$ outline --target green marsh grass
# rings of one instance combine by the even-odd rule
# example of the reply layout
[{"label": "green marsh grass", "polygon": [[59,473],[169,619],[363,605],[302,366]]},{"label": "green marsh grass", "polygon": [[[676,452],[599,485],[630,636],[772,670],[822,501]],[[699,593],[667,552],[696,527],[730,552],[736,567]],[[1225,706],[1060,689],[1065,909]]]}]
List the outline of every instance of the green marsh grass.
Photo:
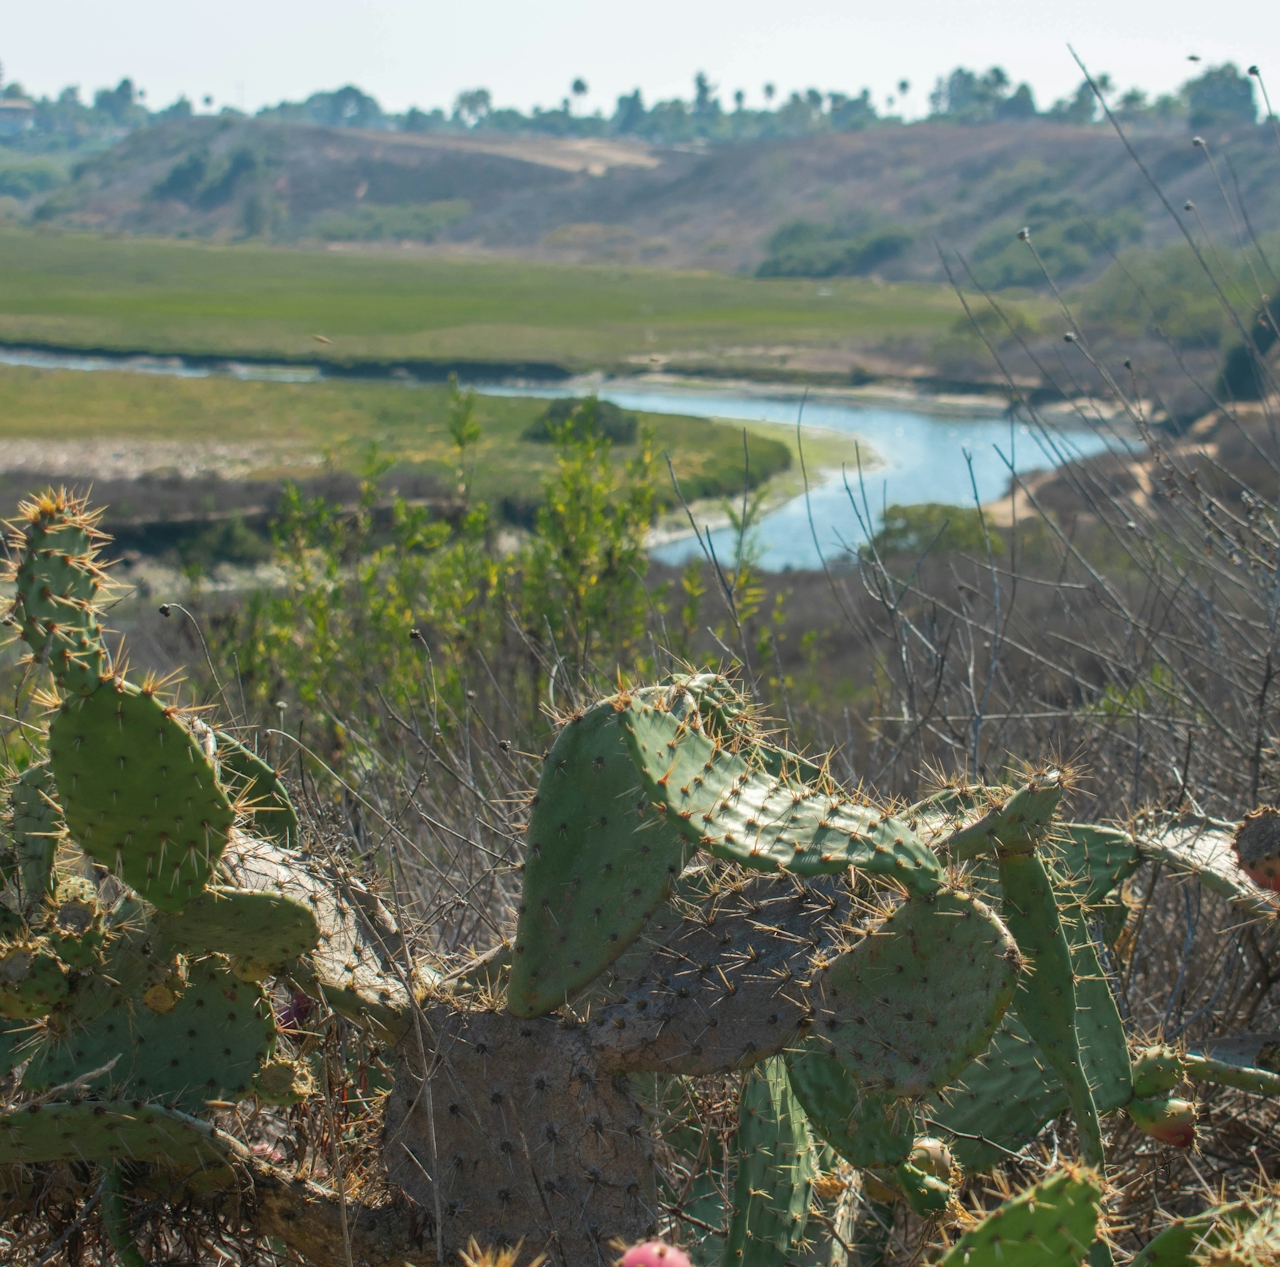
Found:
[{"label": "green marsh grass", "polygon": [[0,340],[159,353],[345,360],[420,358],[510,362],[544,360],[575,370],[619,365],[645,357],[700,353],[740,360],[749,349],[778,347],[826,349],[896,338],[933,337],[948,330],[961,310],[954,293],[941,285],[880,284],[868,279],[762,280],[722,274],[500,260],[446,259],[408,252],[296,250],[247,244],[230,246],[1,229],[0,239]]}]

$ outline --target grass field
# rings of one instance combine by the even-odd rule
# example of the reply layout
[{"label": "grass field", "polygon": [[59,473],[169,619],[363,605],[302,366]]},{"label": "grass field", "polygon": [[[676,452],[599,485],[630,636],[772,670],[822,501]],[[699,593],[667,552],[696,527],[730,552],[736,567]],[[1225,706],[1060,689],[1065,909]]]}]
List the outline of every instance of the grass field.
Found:
[{"label": "grass field", "polygon": [[[224,377],[189,379],[122,373],[87,373],[0,366],[0,435],[5,467],[64,471],[81,476],[128,476],[156,470],[209,471],[244,479],[313,474],[325,464],[358,471],[373,443],[398,465],[453,481],[457,460],[446,429],[448,389],[438,386],[412,386],[392,381],[328,380],[311,383],[244,382]],[[477,495],[496,503],[502,498],[533,499],[554,460],[552,445],[521,440],[520,434],[547,404],[534,398],[480,397],[476,407],[483,434],[474,454],[474,488]],[[739,428],[688,417],[641,415],[659,450],[667,450],[690,497],[740,490],[742,479],[742,436]],[[776,440],[755,429],[750,437],[752,473],[763,478],[786,469],[791,452],[784,433]],[[635,445],[616,448],[619,460],[635,454]]]},{"label": "grass field", "polygon": [[742,361],[744,350],[779,346],[842,350],[901,337],[932,337],[949,329],[961,311],[956,297],[945,286],[881,284],[866,279],[760,280],[727,275],[600,266],[549,265],[512,260],[454,260],[410,254],[307,251],[249,245],[227,246],[0,229],[0,340],[154,352],[335,360],[455,359],[493,362],[548,361],[574,371],[624,365],[644,358],[696,354]]}]

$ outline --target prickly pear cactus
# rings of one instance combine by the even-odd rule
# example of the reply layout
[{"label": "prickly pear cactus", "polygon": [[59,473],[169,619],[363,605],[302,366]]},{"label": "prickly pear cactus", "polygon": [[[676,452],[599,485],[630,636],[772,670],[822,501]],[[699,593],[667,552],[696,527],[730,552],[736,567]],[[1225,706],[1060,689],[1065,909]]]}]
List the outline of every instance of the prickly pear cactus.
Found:
[{"label": "prickly pear cactus", "polygon": [[844,1159],[859,1169],[891,1167],[908,1160],[918,1132],[918,1122],[910,1102],[862,1087],[850,1074],[839,1054],[819,1040],[811,1039],[787,1054],[788,1071],[793,1091],[803,1107],[815,1132]]},{"label": "prickly pear cactus", "polygon": [[685,864],[688,845],[664,820],[646,814],[647,803],[627,750],[614,705],[607,700],[564,724],[546,758],[529,820],[527,854],[507,1006],[517,1015],[538,1016],[566,1003],[575,992],[598,976],[638,937],[648,916],[667,896]]},{"label": "prickly pear cactus", "polygon": [[765,1062],[749,1075],[741,1096],[736,1151],[738,1164],[733,1196],[734,1208],[725,1245],[725,1267],[782,1267],[793,1255],[793,1248],[803,1240],[808,1219],[813,1181],[817,1173],[815,1149],[804,1113],[791,1088],[783,1060],[775,1058]]},{"label": "prickly pear cactus", "polygon": [[54,881],[53,864],[59,842],[66,836],[53,775],[48,763],[42,762],[28,767],[12,784],[9,795],[10,813],[10,830],[13,842],[13,855],[19,883],[19,900],[24,909],[31,910],[52,892]]},{"label": "prickly pear cactus", "polygon": [[841,794],[770,774],[749,747],[735,753],[720,738],[702,733],[696,710],[684,712],[662,699],[654,705],[631,699],[618,715],[645,792],[665,807],[668,820],[691,841],[715,855],[754,870],[811,875],[842,872],[852,867],[897,881],[924,895],[935,891],[941,882],[938,860],[905,825],[885,813]]},{"label": "prickly pear cactus", "polygon": [[214,732],[219,778],[242,808],[256,834],[289,849],[296,849],[299,844],[299,819],[277,770],[238,740],[223,731]]},{"label": "prickly pear cactus", "polygon": [[229,798],[218,783],[214,766],[199,740],[175,712],[150,691],[113,678],[89,695],[66,698],[49,729],[50,760],[70,833],[91,856],[160,910],[179,911],[202,891],[213,875],[235,818]]},{"label": "prickly pear cactus", "polygon": [[1103,1161],[1103,1146],[1093,1092],[1083,1071],[1076,1022],[1077,1017],[1075,972],[1049,870],[1034,851],[1002,849],[998,855],[1000,879],[1004,894],[1003,913],[1020,948],[1031,961],[1031,971],[1020,981],[1017,1012],[1062,1083],[1072,1107],[1086,1160],[1100,1166]]},{"label": "prickly pear cactus", "polygon": [[939,1267],[1079,1267],[1094,1244],[1103,1192],[1095,1175],[1086,1169],[1067,1168],[1006,1201],[958,1240],[941,1260]]},{"label": "prickly pear cactus", "polygon": [[986,1046],[1013,998],[1020,967],[1018,947],[1000,920],[983,904],[965,894],[942,890],[928,900],[908,900],[900,905],[814,980],[817,1009],[813,1040],[832,1052],[856,1081],[869,1090],[896,1097],[920,1097],[942,1089]]},{"label": "prickly pear cactus", "polygon": [[9,544],[17,560],[10,576],[16,588],[12,614],[36,661],[49,667],[66,693],[90,696],[110,672],[110,661],[103,643],[98,600],[106,584],[106,575],[96,558],[99,544],[106,539],[95,527],[101,513],[87,514],[84,502],[65,493],[50,491],[21,506],[24,522],[11,526]]}]

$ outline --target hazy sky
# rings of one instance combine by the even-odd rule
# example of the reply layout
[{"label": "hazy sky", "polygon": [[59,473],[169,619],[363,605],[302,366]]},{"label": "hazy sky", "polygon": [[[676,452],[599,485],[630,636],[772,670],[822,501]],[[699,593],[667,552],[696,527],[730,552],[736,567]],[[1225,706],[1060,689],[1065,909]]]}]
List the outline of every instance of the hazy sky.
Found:
[{"label": "hazy sky", "polygon": [[390,108],[448,106],[461,88],[489,87],[497,104],[554,106],[578,75],[590,84],[586,107],[611,111],[617,95],[640,86],[647,100],[689,94],[694,71],[705,69],[728,103],[737,87],[759,104],[764,83],[773,81],[781,93],[813,86],[825,91],[871,88],[878,106],[901,78],[911,81],[906,113],[921,113],[935,77],[960,63],[979,70],[998,62],[1017,80],[1029,79],[1042,106],[1072,90],[1080,78],[1065,45],[1072,42],[1095,73],[1108,71],[1119,85],[1167,91],[1196,71],[1187,56],[1259,64],[1280,97],[1280,5],[1260,0],[1229,0],[1222,9],[1199,0],[1062,0],[1054,4],[1007,0],[631,0],[230,0],[199,5],[181,0],[1,0],[0,55],[6,77],[41,95],[77,83],[85,95],[130,74],[156,107],[182,95],[251,108],[354,82]]}]

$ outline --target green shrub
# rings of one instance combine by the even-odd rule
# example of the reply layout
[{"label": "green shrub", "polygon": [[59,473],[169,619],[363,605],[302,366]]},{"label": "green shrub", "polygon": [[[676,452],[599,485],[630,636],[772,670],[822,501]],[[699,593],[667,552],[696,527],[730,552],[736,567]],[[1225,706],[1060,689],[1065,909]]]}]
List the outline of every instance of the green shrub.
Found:
[{"label": "green shrub", "polygon": [[853,237],[837,237],[808,222],[799,221],[783,227],[770,241],[772,252],[758,268],[758,277],[825,277],[865,274],[901,255],[913,241],[913,235],[900,227],[867,232]]},{"label": "green shrub", "polygon": [[611,402],[597,399],[565,398],[552,401],[544,411],[521,434],[522,439],[538,443],[552,443],[566,426],[620,445],[635,444],[639,422],[636,415],[624,411]]},{"label": "green shrub", "polygon": [[891,505],[886,511],[882,527],[873,538],[874,547],[882,555],[896,553],[918,555],[928,550],[938,554],[953,551],[970,552],[985,552],[989,533],[992,549],[998,552],[1003,549],[1003,539],[989,529],[985,535],[982,517],[977,508],[966,508],[933,503],[923,503],[916,505]]}]

